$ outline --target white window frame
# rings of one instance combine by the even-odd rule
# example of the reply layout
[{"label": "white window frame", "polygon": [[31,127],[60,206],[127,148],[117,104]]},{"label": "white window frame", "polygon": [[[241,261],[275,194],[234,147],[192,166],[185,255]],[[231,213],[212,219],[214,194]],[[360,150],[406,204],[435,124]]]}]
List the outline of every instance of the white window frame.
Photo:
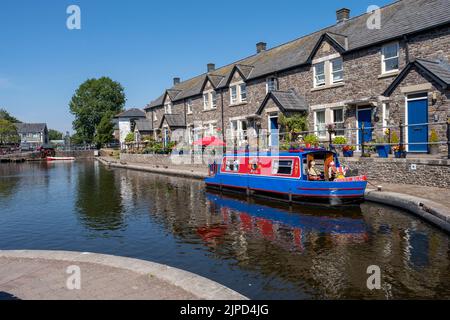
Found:
[{"label": "white window frame", "polygon": [[203,127],[204,136],[217,136],[217,121],[213,121],[211,122],[205,123]]},{"label": "white window frame", "polygon": [[[326,109],[317,109],[319,110],[314,110],[314,128],[316,135],[320,138],[326,138]],[[320,113],[318,112],[323,112],[324,116],[324,120],[323,125],[324,125],[323,130],[319,130],[318,125],[318,120],[317,113]],[[323,131],[323,135],[319,134]]]},{"label": "white window frame", "polygon": [[210,104],[209,97],[209,93],[205,92],[207,93],[203,93],[203,109],[205,110],[209,110],[210,108],[209,109]]},{"label": "white window frame", "polygon": [[[235,105],[243,103],[246,103],[248,99],[248,93],[247,86],[245,82],[241,81],[241,82],[230,84],[229,90],[230,100],[230,105]],[[233,98],[233,89],[237,90],[236,91],[236,96],[234,100]],[[245,98],[242,97],[243,92],[245,92]],[[245,88],[245,90],[242,90],[243,85]]]},{"label": "white window frame", "polygon": [[383,103],[382,106],[382,113],[383,121],[382,121],[384,129],[384,130],[388,129],[386,128],[389,124],[390,112],[390,104],[388,103]]},{"label": "white window frame", "polygon": [[[247,100],[247,87],[246,83],[243,83],[239,84],[239,98],[240,102],[246,102]],[[245,94],[245,97],[243,97],[243,94]],[[244,87],[244,90],[241,89]]]},{"label": "white window frame", "polygon": [[153,121],[157,121],[158,119],[156,111],[153,111]]},{"label": "white window frame", "polygon": [[[337,58],[330,60],[329,64],[330,74],[330,83],[334,84],[336,83],[340,83],[344,81],[344,66],[342,57],[338,57],[340,58]],[[340,60],[341,62],[341,69],[337,70],[338,71],[333,71],[334,62]],[[342,75],[341,79],[337,80],[334,80],[334,74],[340,72],[342,73]]]},{"label": "white window frame", "polygon": [[[336,107],[331,109],[332,122],[334,125],[339,124],[344,124],[345,122],[345,114],[344,107]],[[335,116],[335,111],[337,110],[341,110],[342,112],[342,121],[338,122],[336,121]],[[345,132],[344,129],[336,129],[343,132],[343,133],[344,134],[340,135],[335,134],[335,136],[345,136]]]},{"label": "white window frame", "polygon": [[172,114],[172,103],[166,103],[164,106],[164,113],[167,114]]},{"label": "white window frame", "polygon": [[[382,70],[382,74],[387,74],[400,71],[399,70],[400,59],[400,47],[398,42],[394,42],[382,46],[381,51],[381,58]],[[395,44],[396,48],[397,55],[389,58],[385,58],[385,51],[387,47],[391,46]],[[387,60],[391,60],[393,59],[397,59],[397,63],[398,67],[395,69],[387,71],[386,68],[386,62]]]},{"label": "white window frame", "polygon": [[[271,76],[273,77],[270,77],[266,78],[266,93],[268,93],[272,91],[277,91],[278,89],[278,81],[277,77]],[[272,89],[270,88],[272,85]]]},{"label": "white window frame", "polygon": [[[315,88],[320,87],[322,87],[326,85],[326,61],[321,61],[323,62],[319,62],[313,65],[314,86]],[[316,67],[322,64],[323,66],[323,78],[324,76],[323,83],[318,83],[317,80],[317,72]]]},{"label": "white window frame", "polygon": [[187,114],[191,114],[193,113],[192,104],[192,99],[188,99],[186,103],[187,109]]},{"label": "white window frame", "polygon": [[[217,93],[214,91],[216,90],[208,90],[210,91],[205,91],[203,94],[203,104],[204,110],[212,110],[217,108]],[[216,99],[213,99],[213,95],[215,95]]]},{"label": "white window frame", "polygon": [[217,94],[214,90],[210,92],[211,105],[211,109],[216,109],[217,107]]}]

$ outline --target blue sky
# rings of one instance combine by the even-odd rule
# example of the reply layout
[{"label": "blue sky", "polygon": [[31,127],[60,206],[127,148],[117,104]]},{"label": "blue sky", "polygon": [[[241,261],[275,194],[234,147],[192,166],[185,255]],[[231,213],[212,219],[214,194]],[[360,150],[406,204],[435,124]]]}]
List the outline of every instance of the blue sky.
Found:
[{"label": "blue sky", "polygon": [[[219,66],[230,63],[254,53],[256,42],[265,41],[270,48],[335,23],[335,10],[344,7],[350,8],[353,16],[364,13],[369,5],[382,6],[393,1],[381,0],[301,1],[297,0],[224,2],[214,1],[84,0],[80,1],[52,0],[2,0],[0,6],[0,106],[8,110],[22,121],[31,122],[47,122],[49,127],[63,131],[72,131],[72,118],[68,106],[71,97],[78,86],[88,78],[108,76],[124,85],[127,98],[126,107],[143,107],[171,85],[173,77],[177,76],[186,79],[204,72],[209,61]],[[67,7],[74,4],[81,8],[81,30],[70,30],[66,29]]]}]

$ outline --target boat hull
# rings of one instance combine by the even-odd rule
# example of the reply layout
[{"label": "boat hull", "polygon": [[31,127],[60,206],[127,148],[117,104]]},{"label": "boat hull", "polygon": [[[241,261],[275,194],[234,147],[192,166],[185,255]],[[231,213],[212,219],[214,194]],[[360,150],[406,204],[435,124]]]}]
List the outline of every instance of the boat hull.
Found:
[{"label": "boat hull", "polygon": [[362,182],[356,183],[357,186],[326,189],[322,187],[318,190],[311,189],[298,191],[293,193],[276,191],[254,187],[247,187],[215,183],[213,182],[206,182],[206,188],[228,193],[235,193],[246,194],[250,196],[276,200],[279,201],[295,203],[306,203],[332,205],[346,205],[359,204],[365,201],[364,198],[364,192],[367,182]]},{"label": "boat hull", "polygon": [[51,162],[56,161],[74,161],[75,159],[75,157],[47,157],[46,159]]}]

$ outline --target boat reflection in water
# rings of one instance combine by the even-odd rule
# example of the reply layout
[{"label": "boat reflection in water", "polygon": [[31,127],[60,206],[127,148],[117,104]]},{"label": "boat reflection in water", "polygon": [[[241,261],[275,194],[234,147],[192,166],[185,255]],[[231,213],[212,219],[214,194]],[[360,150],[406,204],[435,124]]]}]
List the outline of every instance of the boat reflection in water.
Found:
[{"label": "boat reflection in water", "polygon": [[303,251],[305,247],[305,242],[308,235],[320,234],[321,238],[327,238],[333,242],[344,243],[350,242],[357,243],[365,242],[369,239],[367,228],[362,215],[360,207],[350,207],[343,209],[324,208],[321,214],[317,213],[317,207],[311,208],[304,206],[290,207],[278,207],[268,206],[260,202],[242,200],[208,192],[206,198],[212,212],[221,215],[222,223],[217,223],[213,225],[205,225],[198,228],[197,232],[206,243],[213,245],[221,243],[221,238],[227,235],[229,227],[239,225],[239,229],[245,233],[258,236],[282,246],[284,249]]}]

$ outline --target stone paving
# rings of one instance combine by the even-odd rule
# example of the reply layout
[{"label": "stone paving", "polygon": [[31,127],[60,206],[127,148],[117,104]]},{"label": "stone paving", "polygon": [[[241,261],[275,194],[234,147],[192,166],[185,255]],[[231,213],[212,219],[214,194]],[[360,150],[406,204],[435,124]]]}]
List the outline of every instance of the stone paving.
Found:
[{"label": "stone paving", "polygon": [[0,292],[5,297],[9,296],[27,300],[41,299],[46,300],[74,300],[123,299],[144,300],[169,299],[174,300],[181,299],[186,300],[197,299],[197,297],[179,287],[172,285],[153,276],[140,274],[126,270],[90,263],[75,263],[80,267],[81,275],[81,289],[69,290],[66,283],[71,275],[66,272],[68,267],[76,264],[72,262],[39,259],[5,258],[0,257]]},{"label": "stone paving", "polygon": [[15,299],[32,300],[247,300],[244,296],[218,283],[192,273],[165,265],[142,260],[101,254],[61,251],[36,251],[30,250],[0,251],[0,300],[11,300]]},{"label": "stone paving", "polygon": [[426,187],[418,185],[400,184],[393,184],[381,182],[371,181],[372,185],[368,185],[371,189],[375,186],[381,185],[383,191],[395,192],[409,195],[430,200],[435,202],[444,206],[450,210],[450,190],[448,189],[432,187]]}]

